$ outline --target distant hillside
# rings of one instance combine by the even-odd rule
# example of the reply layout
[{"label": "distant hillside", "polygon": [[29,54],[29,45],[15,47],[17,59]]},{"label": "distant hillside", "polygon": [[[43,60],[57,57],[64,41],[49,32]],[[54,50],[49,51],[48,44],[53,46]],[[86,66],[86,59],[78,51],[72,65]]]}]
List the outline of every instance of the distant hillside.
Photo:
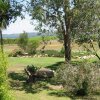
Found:
[{"label": "distant hillside", "polygon": [[[3,34],[3,38],[10,38],[15,39],[13,38],[18,38],[20,34]],[[37,36],[39,34],[34,32],[32,33],[28,33],[28,37],[30,38],[31,37]]]}]

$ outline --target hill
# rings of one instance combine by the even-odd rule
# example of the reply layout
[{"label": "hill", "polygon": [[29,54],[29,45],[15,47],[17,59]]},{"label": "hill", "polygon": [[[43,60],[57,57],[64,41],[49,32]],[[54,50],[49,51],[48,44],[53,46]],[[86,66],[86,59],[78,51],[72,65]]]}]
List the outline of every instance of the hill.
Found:
[{"label": "hill", "polygon": [[[8,38],[13,39],[18,38],[20,34],[3,34],[3,38]],[[28,33],[28,37],[30,37],[28,38],[38,36],[38,33],[34,32],[30,33]]]}]

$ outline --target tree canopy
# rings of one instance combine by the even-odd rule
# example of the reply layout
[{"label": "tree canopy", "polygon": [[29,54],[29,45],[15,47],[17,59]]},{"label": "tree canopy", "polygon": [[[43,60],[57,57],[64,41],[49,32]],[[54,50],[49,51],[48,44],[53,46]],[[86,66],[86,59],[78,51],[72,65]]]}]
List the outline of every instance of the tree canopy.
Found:
[{"label": "tree canopy", "polygon": [[65,61],[67,61],[71,60],[71,38],[72,34],[80,34],[78,33],[84,34],[88,34],[95,33],[99,32],[99,22],[100,16],[99,12],[100,8],[100,0],[31,0],[31,8],[30,13],[33,19],[37,20],[38,24],[39,25],[38,30],[43,31],[45,31],[44,30],[48,32],[49,31],[56,31],[61,34],[62,34],[64,39],[65,57]]},{"label": "tree canopy", "polygon": [[22,7],[24,5],[22,5],[15,0],[0,0],[0,27],[6,27],[8,25],[10,25],[8,24],[12,21],[15,21],[16,17],[21,15]]},{"label": "tree canopy", "polygon": [[0,39],[2,52],[3,52],[3,42],[2,33],[2,29],[4,29],[8,26],[6,25],[9,25],[10,22],[14,22],[16,20],[17,16],[21,16],[22,14],[21,13],[23,6],[23,5],[19,3],[15,0],[0,0],[0,35],[1,41]]}]

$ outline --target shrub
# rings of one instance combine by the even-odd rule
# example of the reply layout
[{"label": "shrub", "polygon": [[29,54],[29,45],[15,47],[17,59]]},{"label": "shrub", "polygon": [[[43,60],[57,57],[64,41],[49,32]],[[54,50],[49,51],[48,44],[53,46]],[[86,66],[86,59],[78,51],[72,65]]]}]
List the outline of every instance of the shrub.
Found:
[{"label": "shrub", "polygon": [[11,100],[10,95],[9,97],[8,91],[7,78],[6,70],[7,68],[6,69],[7,63],[5,59],[4,54],[1,53],[1,50],[0,52],[0,100]]},{"label": "shrub", "polygon": [[70,92],[75,95],[78,95],[83,96],[88,95],[93,92],[98,91],[99,91],[100,87],[99,88],[100,80],[100,64],[88,64],[84,63],[86,64],[80,64],[80,66],[74,66],[70,64],[62,64],[60,67],[57,71],[58,75],[57,73],[57,78],[59,79],[59,83],[60,81],[63,85],[65,89],[66,90]]},{"label": "shrub", "polygon": [[42,52],[42,54],[46,54],[50,57],[54,56],[55,57],[61,57],[65,56],[61,53],[55,50],[46,50]]},{"label": "shrub", "polygon": [[16,49],[12,51],[13,52],[8,55],[10,57],[15,57],[19,56],[24,55],[24,51],[20,49]]},{"label": "shrub", "polygon": [[36,67],[33,65],[28,65],[27,67],[27,71],[28,70],[33,73],[35,73],[37,71],[37,67]]},{"label": "shrub", "polygon": [[78,35],[78,38],[76,40],[77,43],[80,43],[89,42],[90,38],[90,36],[86,34],[82,34]]},{"label": "shrub", "polygon": [[64,55],[65,54],[65,50],[63,46],[60,52],[60,53]]},{"label": "shrub", "polygon": [[30,42],[29,40],[27,47],[27,51],[29,55],[33,55],[36,54],[36,50],[39,45],[39,42],[37,41],[31,40]]},{"label": "shrub", "polygon": [[26,50],[26,49],[28,42],[28,35],[25,31],[24,33],[20,34],[18,41],[18,46],[24,50]]}]

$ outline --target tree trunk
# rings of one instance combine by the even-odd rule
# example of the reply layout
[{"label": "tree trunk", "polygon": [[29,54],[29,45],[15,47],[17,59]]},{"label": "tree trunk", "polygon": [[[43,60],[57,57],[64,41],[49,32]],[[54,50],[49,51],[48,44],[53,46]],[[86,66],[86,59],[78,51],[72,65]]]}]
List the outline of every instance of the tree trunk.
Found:
[{"label": "tree trunk", "polygon": [[71,45],[70,47],[71,43],[69,34],[64,34],[64,43],[65,55],[65,62],[69,62],[71,59]]},{"label": "tree trunk", "polygon": [[64,14],[65,12],[64,18],[64,22],[63,26],[64,32],[63,30],[64,41],[65,55],[65,62],[67,62],[71,61],[71,39],[70,35],[71,29],[70,31],[71,25],[71,15],[70,17],[71,12],[69,7],[70,6],[66,5],[71,3],[69,1],[71,0],[64,0],[63,4],[64,2]]},{"label": "tree trunk", "polygon": [[65,55],[65,62],[67,62],[71,61],[71,43],[70,30],[70,18],[67,24],[67,21],[65,20],[66,29],[64,26],[63,22],[61,20],[62,31],[64,39],[64,43]]},{"label": "tree trunk", "polygon": [[2,30],[0,28],[0,40],[1,50],[2,54],[4,52],[3,47],[3,41]]}]

